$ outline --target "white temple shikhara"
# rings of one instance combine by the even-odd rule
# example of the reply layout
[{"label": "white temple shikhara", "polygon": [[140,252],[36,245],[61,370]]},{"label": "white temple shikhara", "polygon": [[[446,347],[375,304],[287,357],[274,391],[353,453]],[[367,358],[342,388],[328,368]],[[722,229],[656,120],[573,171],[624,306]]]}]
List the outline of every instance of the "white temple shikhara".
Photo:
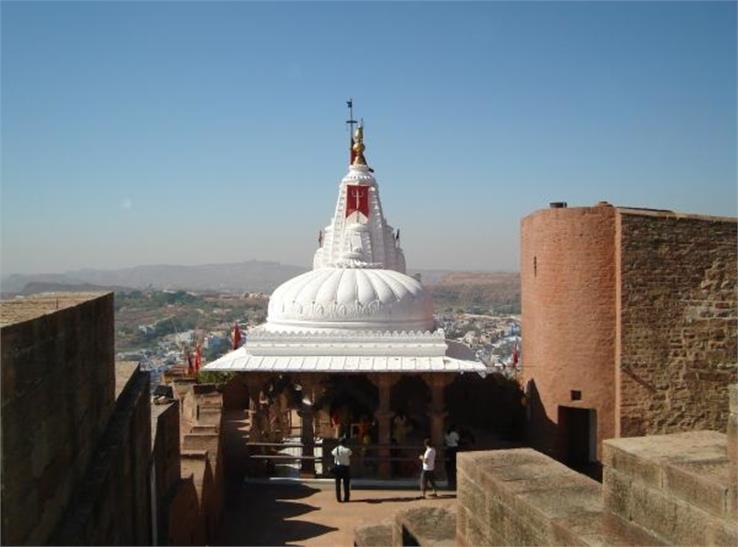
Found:
[{"label": "white temple shikhara", "polygon": [[[380,454],[389,454],[391,420],[390,391],[394,383],[407,374],[421,376],[431,390],[430,420],[432,440],[441,443],[446,412],[443,391],[458,373],[485,373],[487,369],[465,345],[445,339],[444,330],[435,326],[432,299],[419,281],[405,273],[405,257],[399,245],[399,237],[384,218],[377,182],[364,157],[363,127],[359,126],[354,136],[349,171],[340,183],[337,202],[331,223],[321,232],[320,245],[314,255],[313,269],[282,284],[270,295],[267,322],[249,331],[243,346],[206,365],[203,370],[244,373],[243,382],[257,394],[264,379],[277,374],[288,374],[299,381],[308,401],[315,399],[320,383],[327,375],[363,374],[378,387],[378,407],[375,413],[379,426]],[[313,437],[312,426],[304,426],[303,444],[310,445]],[[380,476],[389,476],[389,463],[380,464]],[[306,418],[312,411],[309,405],[303,411]]]},{"label": "white temple shikhara", "polygon": [[354,140],[355,157],[340,185],[335,212],[330,224],[325,228],[321,246],[315,252],[312,270],[289,280],[274,290],[269,302],[267,322],[250,331],[244,346],[205,366],[205,371],[282,372],[413,372],[485,372],[486,368],[465,345],[445,339],[444,330],[435,327],[431,297],[418,281],[405,273],[405,258],[394,231],[384,218],[377,183],[363,156],[363,128],[358,127]]}]

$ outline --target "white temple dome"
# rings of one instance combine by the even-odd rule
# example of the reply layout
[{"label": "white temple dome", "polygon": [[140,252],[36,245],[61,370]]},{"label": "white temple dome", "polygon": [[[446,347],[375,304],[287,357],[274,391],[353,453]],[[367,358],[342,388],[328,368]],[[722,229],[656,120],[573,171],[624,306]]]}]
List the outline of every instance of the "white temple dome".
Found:
[{"label": "white temple dome", "polygon": [[375,330],[382,331],[425,331],[434,329],[433,309],[431,297],[416,279],[394,270],[393,269],[348,268],[321,268],[310,271],[289,280],[278,287],[271,295],[265,329],[269,331],[312,331],[330,329]]}]

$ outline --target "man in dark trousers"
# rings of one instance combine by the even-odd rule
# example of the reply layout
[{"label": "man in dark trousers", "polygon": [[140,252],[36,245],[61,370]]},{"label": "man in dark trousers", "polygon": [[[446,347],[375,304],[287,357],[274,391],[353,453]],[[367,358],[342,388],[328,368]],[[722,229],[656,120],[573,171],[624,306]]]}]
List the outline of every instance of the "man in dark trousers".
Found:
[{"label": "man in dark trousers", "polygon": [[445,437],[446,450],[445,455],[445,467],[449,490],[456,490],[456,458],[459,446],[460,436],[456,429],[455,425],[451,425],[449,428]]},{"label": "man in dark trousers", "polygon": [[331,453],[334,458],[334,467],[336,495],[337,501],[341,503],[341,493],[340,484],[343,480],[344,495],[343,502],[349,502],[350,496],[350,458],[352,451],[346,445],[346,441],[345,437],[340,437],[339,444]]}]

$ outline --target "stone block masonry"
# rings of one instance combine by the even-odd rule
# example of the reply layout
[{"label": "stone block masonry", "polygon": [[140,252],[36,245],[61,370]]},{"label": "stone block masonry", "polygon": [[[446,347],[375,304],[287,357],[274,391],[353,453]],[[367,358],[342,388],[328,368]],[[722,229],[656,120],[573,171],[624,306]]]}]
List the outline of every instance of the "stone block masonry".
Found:
[{"label": "stone block masonry", "polygon": [[605,510],[600,485],[595,481],[577,473],[552,459],[532,449],[515,449],[494,451],[460,453],[457,461],[459,481],[456,529],[456,543],[464,546],[506,545],[662,545],[662,541],[646,531]]},{"label": "stone block masonry", "polygon": [[533,447],[574,466],[601,460],[602,442],[606,438],[647,435],[705,429],[724,431],[728,421],[727,388],[736,381],[738,325],[738,232],[736,219],[610,206],[603,202],[594,207],[556,208],[534,212],[521,221],[522,375],[528,401],[528,439]]},{"label": "stone block masonry", "polygon": [[56,530],[51,536],[50,543],[58,545],[151,545],[151,505],[150,487],[151,421],[149,386],[149,375],[141,370],[136,363],[121,363],[116,366],[121,392],[117,398],[113,414],[85,475],[76,488],[68,506]]},{"label": "stone block masonry", "polygon": [[618,398],[619,436],[635,436],[704,429],[725,430],[728,417],[728,385],[736,382],[738,305],[736,295],[737,272],[736,267],[736,222],[706,217],[656,214],[624,210],[618,216],[617,232],[620,249],[619,255],[618,284],[620,292],[617,311],[619,330]]},{"label": "stone block masonry", "polygon": [[152,497],[156,506],[151,518],[156,518],[156,527],[155,531],[158,545],[166,545],[168,541],[170,524],[169,512],[172,501],[175,497],[181,478],[179,418],[179,406],[177,400],[166,404],[154,405],[151,412],[152,450],[151,458],[153,478],[151,482],[156,494]]},{"label": "stone block masonry", "polygon": [[100,293],[42,295],[5,302],[0,305],[2,389],[2,544],[43,543],[47,541],[69,503],[75,486],[83,477],[114,409],[115,395],[113,295]]},{"label": "stone block masonry", "polygon": [[604,444],[604,471],[603,494],[606,509],[621,518],[646,529],[665,544],[682,545],[719,545],[732,546],[738,544],[738,525],[735,512],[735,496],[736,486],[730,472],[735,463],[728,460],[726,435],[715,431],[698,431],[694,432],[607,440]]},{"label": "stone block masonry", "polygon": [[[214,543],[223,510],[223,470],[220,438],[221,395],[211,386],[184,382],[176,400],[151,409],[148,373],[142,372],[136,363],[114,363],[113,293],[73,294],[53,293],[0,303],[0,322],[2,341],[2,544],[118,545],[183,544]],[[205,450],[181,453],[179,447],[186,436],[185,443]]]},{"label": "stone block masonry", "polygon": [[179,411],[180,434],[177,445],[177,453],[179,474],[168,516],[169,527],[167,532],[169,544],[192,545],[218,542],[224,507],[224,480],[222,422],[222,396],[214,384],[198,384],[192,379],[184,378],[171,370],[165,379],[174,386],[174,393]]}]

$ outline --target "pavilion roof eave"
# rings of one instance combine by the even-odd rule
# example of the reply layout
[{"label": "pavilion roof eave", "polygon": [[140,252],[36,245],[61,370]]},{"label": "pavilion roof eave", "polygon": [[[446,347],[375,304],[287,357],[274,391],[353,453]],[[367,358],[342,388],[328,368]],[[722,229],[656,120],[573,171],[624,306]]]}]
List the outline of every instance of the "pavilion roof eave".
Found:
[{"label": "pavilion roof eave", "polygon": [[482,362],[446,356],[397,356],[369,355],[363,356],[349,355],[251,355],[243,346],[202,367],[204,371],[235,372],[264,372],[337,373],[384,373],[388,372],[413,373],[475,373],[485,374],[490,371]]}]

